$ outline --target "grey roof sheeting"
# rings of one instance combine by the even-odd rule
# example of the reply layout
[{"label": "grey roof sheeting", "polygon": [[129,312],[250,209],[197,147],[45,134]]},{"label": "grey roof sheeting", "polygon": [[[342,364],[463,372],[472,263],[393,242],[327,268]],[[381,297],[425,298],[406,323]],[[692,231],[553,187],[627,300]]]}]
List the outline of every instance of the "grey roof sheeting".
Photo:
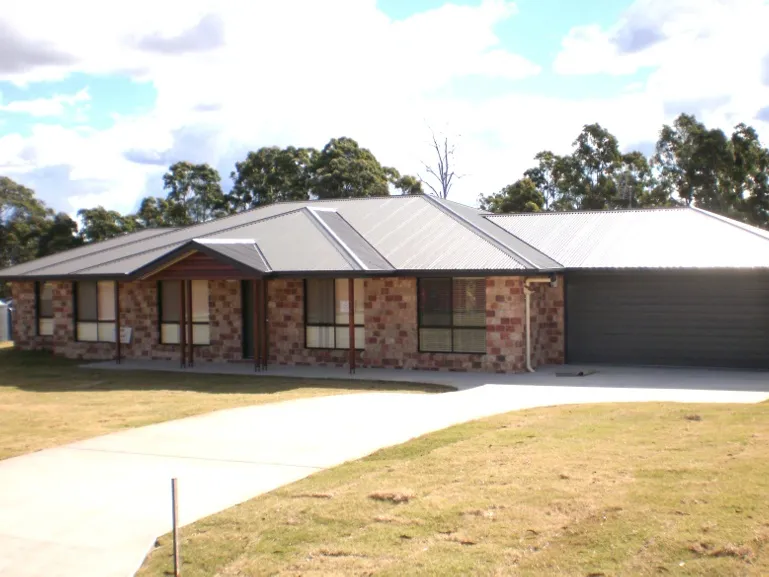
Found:
[{"label": "grey roof sheeting", "polygon": [[188,246],[196,248],[201,248],[210,253],[221,255],[230,260],[243,265],[253,270],[265,273],[272,271],[265,257],[257,245],[254,239],[203,239],[196,239]]},{"label": "grey roof sheeting", "polygon": [[267,206],[220,219],[179,229],[150,230],[77,249],[0,271],[0,279],[106,277],[129,277],[193,240],[218,239],[252,239],[270,266],[271,273],[331,272],[346,273],[361,271],[389,273],[398,270],[412,271],[537,270],[529,261],[460,219],[439,202],[420,196],[397,196],[377,198],[287,202]]},{"label": "grey roof sheeting", "polygon": [[545,254],[498,226],[487,218],[491,213],[444,199],[432,197],[427,198],[440,205],[451,214],[465,222],[471,227],[501,245],[505,251],[528,264],[533,268],[543,270],[560,268],[560,264]]},{"label": "grey roof sheeting", "polygon": [[275,204],[209,222],[178,229],[151,229],[74,249],[0,271],[0,279],[93,278],[132,278],[183,250],[203,250],[258,274],[348,274],[365,273],[396,274],[400,272],[434,274],[501,272],[537,273],[573,268],[769,268],[769,233],[696,209],[671,209],[507,215],[494,215],[447,200],[421,196],[394,196],[377,198],[290,202]]},{"label": "grey roof sheeting", "polygon": [[87,257],[97,257],[101,255],[111,254],[117,249],[124,251],[129,250],[150,239],[168,234],[178,230],[177,228],[157,228],[155,229],[146,229],[112,238],[107,240],[88,244],[60,253],[43,257],[7,268],[1,271],[3,276],[19,276],[33,273],[38,270],[48,269],[53,266],[78,261]]},{"label": "grey roof sheeting", "polygon": [[333,241],[341,250],[345,254],[349,255],[353,262],[354,266],[360,270],[372,270],[389,271],[394,270],[393,266],[378,252],[340,215],[334,210],[321,210],[311,207],[304,209],[318,221],[324,231],[328,233]]},{"label": "grey roof sheeting", "polygon": [[551,213],[540,213],[532,215],[495,215],[488,218],[509,232],[544,252],[567,268],[584,269],[631,269],[722,268],[769,268],[769,233],[695,208]]}]

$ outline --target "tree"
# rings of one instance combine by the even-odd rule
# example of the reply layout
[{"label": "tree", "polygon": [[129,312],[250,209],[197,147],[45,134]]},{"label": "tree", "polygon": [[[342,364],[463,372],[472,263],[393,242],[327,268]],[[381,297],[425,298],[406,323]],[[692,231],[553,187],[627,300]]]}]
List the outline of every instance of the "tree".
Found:
[{"label": "tree", "polygon": [[431,147],[434,151],[437,158],[434,165],[423,163],[425,172],[436,183],[433,184],[425,179],[420,177],[422,181],[429,187],[431,194],[441,198],[447,199],[455,179],[461,178],[461,176],[457,175],[454,169],[455,145],[449,143],[448,137],[443,134],[441,143],[436,136],[435,132],[431,130],[432,143]]},{"label": "tree", "polygon": [[398,190],[404,195],[417,195],[424,194],[421,180],[417,177],[410,175],[401,175],[397,169],[390,167],[384,167],[385,172],[390,183],[394,188]]},{"label": "tree", "polygon": [[614,176],[621,163],[621,156],[617,139],[607,130],[598,124],[585,125],[573,144],[575,148],[565,176],[567,187],[580,209],[602,209],[618,207],[618,190]]},{"label": "tree", "polygon": [[134,232],[137,227],[137,223],[133,215],[122,216],[118,211],[108,210],[101,206],[95,208],[79,210],[77,214],[82,222],[82,227],[80,233],[82,239],[86,242],[96,242],[106,240],[127,233]]},{"label": "tree", "polygon": [[48,225],[43,230],[38,242],[38,249],[36,257],[46,256],[74,248],[83,244],[83,239],[78,234],[78,224],[68,214],[61,212],[48,221]]},{"label": "tree", "polygon": [[400,190],[403,195],[420,195],[425,193],[422,187],[422,181],[417,177],[410,175],[404,175],[400,177],[393,183],[396,189]]},{"label": "tree", "polygon": [[561,196],[559,185],[559,180],[564,168],[564,162],[563,158],[549,151],[542,151],[534,157],[539,162],[537,166],[524,172],[524,177],[531,180],[542,194],[544,199],[544,210],[559,210],[558,203]]},{"label": "tree", "polygon": [[368,149],[361,148],[355,140],[345,137],[333,139],[315,156],[311,167],[310,188],[313,195],[320,199],[365,197],[389,195],[389,183],[388,172]]},{"label": "tree", "polygon": [[38,240],[48,225],[48,220],[53,213],[44,204],[36,198],[32,190],[6,177],[0,177],[0,269],[24,262],[36,257],[38,253]]},{"label": "tree", "polygon": [[671,126],[665,125],[661,131],[652,163],[659,176],[660,183],[670,195],[675,194],[687,204],[695,206],[760,226],[769,225],[767,218],[769,211],[769,151],[762,146],[754,129],[744,124],[737,125],[730,138],[720,129],[709,129],[692,115],[681,114]]},{"label": "tree", "polygon": [[234,184],[232,191],[226,197],[230,212],[236,212],[280,201],[305,200],[310,198],[311,165],[318,152],[311,148],[297,148],[290,146],[283,149],[276,147],[264,147],[254,152],[249,152],[245,160],[236,163],[235,169],[231,174]]},{"label": "tree", "polygon": [[538,212],[542,211],[545,205],[545,197],[530,178],[524,178],[517,181],[513,184],[505,187],[497,194],[479,198],[479,202],[482,209],[492,212],[499,213],[525,213]]},{"label": "tree", "polygon": [[177,162],[169,167],[168,171],[163,177],[164,189],[168,191],[167,200],[169,204],[175,204],[180,206],[172,211],[178,218],[180,222],[174,222],[173,225],[183,225],[207,221],[227,214],[225,199],[220,183],[221,179],[218,171],[207,164],[194,164],[187,162]]}]

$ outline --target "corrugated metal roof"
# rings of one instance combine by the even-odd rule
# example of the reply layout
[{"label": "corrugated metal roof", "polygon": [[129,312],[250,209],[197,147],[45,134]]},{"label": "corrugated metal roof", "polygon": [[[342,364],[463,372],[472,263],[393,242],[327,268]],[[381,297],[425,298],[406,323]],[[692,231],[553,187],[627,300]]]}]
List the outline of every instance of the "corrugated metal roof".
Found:
[{"label": "corrugated metal roof", "polygon": [[378,252],[334,209],[327,209],[319,210],[312,207],[304,208],[321,224],[331,237],[333,242],[337,243],[343,252],[350,255],[356,268],[363,270],[377,270],[384,271],[393,270],[393,266]]},{"label": "corrugated metal roof", "polygon": [[229,230],[206,237],[211,239],[240,237],[254,240],[274,272],[321,271],[350,271],[355,269],[340,251],[316,225],[305,211],[295,209],[290,212],[240,227],[236,230]]},{"label": "corrugated metal roof", "polygon": [[[219,253],[257,271],[283,272],[428,271],[543,271],[572,268],[769,267],[769,233],[695,209],[566,213],[541,213],[533,215],[493,215],[446,200],[414,195],[376,198],[289,202],[272,205],[218,220],[180,229],[152,229],[86,246],[0,271],[1,278],[37,278],[132,275],[193,241],[212,247],[208,239],[231,240],[217,245]],[[244,240],[255,243],[246,248]]]},{"label": "corrugated metal roof", "polygon": [[558,263],[532,246],[512,235],[484,217],[491,213],[467,206],[445,199],[434,197],[427,197],[483,235],[491,238],[495,242],[500,244],[504,251],[530,267],[542,270],[560,268]]},{"label": "corrugated metal roof", "polygon": [[271,270],[264,256],[253,239],[195,239],[190,246],[203,246],[207,250],[216,253],[246,266],[252,269],[263,273]]},{"label": "corrugated metal roof", "polygon": [[75,261],[87,257],[111,253],[118,249],[128,251],[133,249],[140,250],[139,243],[143,243],[155,237],[162,237],[179,230],[179,228],[163,228],[146,229],[112,238],[107,240],[88,244],[56,254],[43,257],[2,270],[2,274],[7,277],[29,274],[48,267]]},{"label": "corrugated metal roof", "polygon": [[83,276],[85,275],[97,277],[102,276],[116,276],[127,275],[161,258],[170,252],[184,245],[185,243],[178,242],[171,245],[144,251],[105,262],[93,264],[88,267],[67,270],[63,273],[64,267],[49,267],[39,274],[46,276],[65,276],[69,275],[78,276]]},{"label": "corrugated metal roof", "polygon": [[527,215],[498,215],[486,217],[504,229],[547,254],[567,268],[645,268],[654,269],[677,268],[769,268],[769,236],[764,231],[697,209],[682,208],[678,209],[662,209],[531,214]]},{"label": "corrugated metal roof", "polygon": [[529,268],[495,246],[421,196],[376,198],[361,202],[341,202],[336,205],[338,213],[398,270],[488,270],[501,269],[520,270]]}]

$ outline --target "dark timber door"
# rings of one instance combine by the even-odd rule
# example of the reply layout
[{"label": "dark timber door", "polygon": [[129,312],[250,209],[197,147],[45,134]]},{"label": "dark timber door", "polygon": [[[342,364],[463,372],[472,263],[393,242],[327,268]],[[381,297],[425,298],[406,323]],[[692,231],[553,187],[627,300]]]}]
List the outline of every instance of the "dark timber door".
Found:
[{"label": "dark timber door", "polygon": [[241,283],[242,307],[242,333],[243,359],[254,359],[253,329],[253,317],[254,305],[253,292],[254,294],[253,285],[254,281],[250,280],[243,280]]},{"label": "dark timber door", "polygon": [[567,281],[567,361],[574,364],[587,363],[763,368],[769,368],[769,275],[762,273],[679,273],[638,272],[610,274],[584,273],[569,274]]}]

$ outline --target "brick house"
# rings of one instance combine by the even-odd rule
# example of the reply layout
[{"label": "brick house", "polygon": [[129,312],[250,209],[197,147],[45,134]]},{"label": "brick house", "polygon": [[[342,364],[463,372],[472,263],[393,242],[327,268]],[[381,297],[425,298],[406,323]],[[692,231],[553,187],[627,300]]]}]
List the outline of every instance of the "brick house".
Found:
[{"label": "brick house", "polygon": [[281,203],[181,229],[149,229],[0,270],[0,279],[12,282],[15,342],[20,349],[46,349],[67,357],[94,360],[150,359],[177,360],[184,366],[201,362],[253,362],[258,368],[272,364],[508,372],[532,370],[538,366],[564,363],[711,364],[719,366],[766,366],[769,347],[769,233],[695,209],[495,215],[429,196],[394,197]]}]

